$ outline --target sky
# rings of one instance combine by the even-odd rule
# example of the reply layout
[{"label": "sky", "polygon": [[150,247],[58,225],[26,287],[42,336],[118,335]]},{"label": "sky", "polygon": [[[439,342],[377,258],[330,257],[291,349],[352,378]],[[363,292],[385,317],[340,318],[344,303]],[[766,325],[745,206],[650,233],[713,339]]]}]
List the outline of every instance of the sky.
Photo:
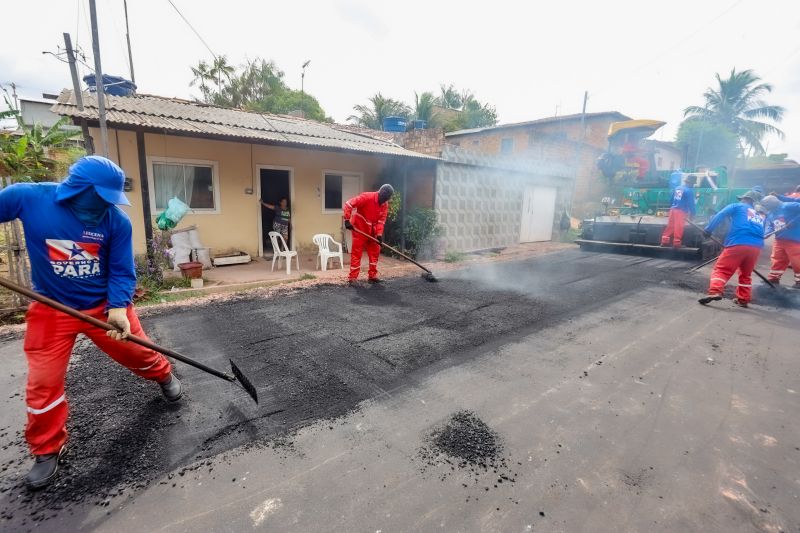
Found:
[{"label": "sky", "polygon": [[[788,109],[781,127],[786,138],[770,137],[763,142],[770,153],[785,153],[800,161],[800,3],[796,0],[675,0],[671,2],[616,0],[589,2],[579,0],[535,1],[406,0],[399,2],[356,0],[294,0],[290,2],[171,0],[216,55],[225,55],[235,66],[258,57],[274,60],[285,73],[286,84],[299,89],[302,63],[310,59],[304,86],[336,121],[345,122],[355,106],[377,92],[412,103],[415,91],[437,91],[440,84],[453,84],[496,106],[500,124],[581,112],[584,91],[588,91],[587,112],[616,110],[632,117],[667,121],[655,138],[672,141],[686,106],[703,104],[702,92],[715,83],[715,73],[726,75],[733,69],[752,69],[775,89],[766,100]],[[6,87],[14,81],[21,96],[35,97],[71,86],[68,66],[43,51],[58,52],[68,31],[93,67],[88,0],[27,0],[3,6],[5,23],[0,31],[4,45],[0,50],[0,84]],[[202,59],[211,61],[212,54],[167,0],[128,0],[134,72],[140,93],[187,98],[200,96],[189,68]],[[123,0],[97,0],[103,72],[129,77]]]}]

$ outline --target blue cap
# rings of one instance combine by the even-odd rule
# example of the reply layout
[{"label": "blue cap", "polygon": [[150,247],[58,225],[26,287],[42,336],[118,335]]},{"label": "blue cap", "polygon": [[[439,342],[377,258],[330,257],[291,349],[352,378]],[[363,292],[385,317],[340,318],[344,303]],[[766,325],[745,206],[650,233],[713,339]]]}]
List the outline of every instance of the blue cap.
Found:
[{"label": "blue cap", "polygon": [[763,187],[759,185],[757,185],[752,187],[752,191],[754,191],[763,195],[764,191]]},{"label": "blue cap", "polygon": [[57,186],[56,197],[57,201],[63,201],[73,197],[82,192],[92,185],[96,192],[102,199],[110,204],[119,205],[131,205],[123,191],[125,178],[125,172],[116,164],[107,158],[93,155],[84,157],[80,159],[70,167],[68,177]]}]

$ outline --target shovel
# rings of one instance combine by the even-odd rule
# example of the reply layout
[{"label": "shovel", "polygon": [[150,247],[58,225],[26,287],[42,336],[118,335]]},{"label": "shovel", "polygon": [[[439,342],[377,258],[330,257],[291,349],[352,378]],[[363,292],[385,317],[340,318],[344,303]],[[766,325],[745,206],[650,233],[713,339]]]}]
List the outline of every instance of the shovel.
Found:
[{"label": "shovel", "polygon": [[390,250],[425,271],[425,273],[421,275],[426,281],[433,282],[438,282],[438,280],[433,273],[433,272],[428,269],[413,259],[387,244],[369,235],[368,234],[353,227],[351,230]]},{"label": "shovel", "polygon": [[[175,351],[159,346],[144,338],[133,335],[129,335],[126,340],[164,354],[214,376],[234,383],[238,381],[251,398],[258,404],[257,391],[250,380],[240,370],[233,361],[229,359],[233,375],[214,369]],[[0,276],[0,285],[15,292],[104,330],[111,331],[119,331],[115,327],[108,323],[88,315],[38,293],[16,284]]]}]

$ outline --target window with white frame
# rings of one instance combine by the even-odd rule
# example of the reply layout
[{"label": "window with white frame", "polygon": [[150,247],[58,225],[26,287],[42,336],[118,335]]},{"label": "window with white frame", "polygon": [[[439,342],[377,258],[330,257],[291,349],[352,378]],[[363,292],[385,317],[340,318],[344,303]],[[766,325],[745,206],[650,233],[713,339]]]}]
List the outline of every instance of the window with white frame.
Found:
[{"label": "window with white frame", "polygon": [[361,176],[356,174],[349,174],[330,171],[326,171],[323,177],[323,193],[322,195],[323,211],[328,212],[338,212],[342,209],[344,202],[359,194],[361,189]]},{"label": "window with white frame", "polygon": [[176,197],[185,203],[194,211],[211,213],[219,211],[219,190],[216,163],[207,161],[173,160],[159,160],[153,159],[151,163],[152,188],[151,196],[153,203],[153,207],[157,212],[165,209],[170,198]]}]

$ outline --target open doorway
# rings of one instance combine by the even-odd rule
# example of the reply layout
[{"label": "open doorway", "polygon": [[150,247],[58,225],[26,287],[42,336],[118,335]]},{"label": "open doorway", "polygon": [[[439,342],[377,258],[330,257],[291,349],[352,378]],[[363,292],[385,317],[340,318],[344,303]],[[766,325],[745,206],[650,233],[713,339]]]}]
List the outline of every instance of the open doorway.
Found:
[{"label": "open doorway", "polygon": [[[273,249],[268,234],[272,230],[277,218],[287,218],[285,214],[281,217],[281,211],[287,211],[289,216],[288,225],[288,234],[286,238],[287,245],[291,248],[292,244],[292,236],[291,213],[292,209],[291,200],[290,169],[260,168],[260,201],[275,207],[272,209],[261,205],[261,221],[263,250],[264,254],[271,254]],[[286,210],[281,210],[281,200],[286,201]]]}]

